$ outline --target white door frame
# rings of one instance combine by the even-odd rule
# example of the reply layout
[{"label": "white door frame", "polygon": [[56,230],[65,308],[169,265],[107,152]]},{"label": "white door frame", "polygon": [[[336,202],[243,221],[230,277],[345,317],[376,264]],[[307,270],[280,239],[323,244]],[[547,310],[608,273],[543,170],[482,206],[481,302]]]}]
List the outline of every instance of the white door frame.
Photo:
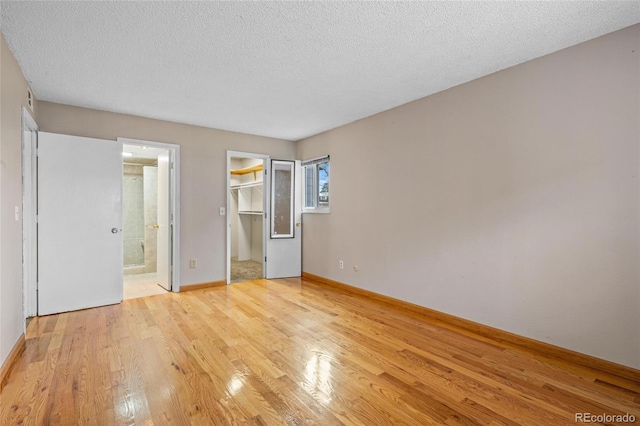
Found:
[{"label": "white door frame", "polygon": [[[37,316],[37,251],[38,245],[37,230],[37,144],[38,126],[26,107],[22,107],[22,191],[23,195],[22,206],[23,247],[22,254],[23,282],[23,309],[24,319]],[[26,331],[26,320],[24,324]]]},{"label": "white door frame", "polygon": [[172,270],[171,274],[172,282],[172,292],[180,292],[180,280],[180,145],[175,144],[118,137],[117,141],[125,145],[147,146],[169,150],[173,159],[173,173],[171,173],[170,189],[171,193],[170,200],[170,210],[173,216],[173,231],[171,236],[172,244]]},{"label": "white door frame", "polygon": [[[231,200],[230,196],[231,190],[230,180],[231,162],[232,157],[248,158],[259,159],[263,160],[265,174],[263,180],[263,212],[269,212],[269,204],[270,198],[268,194],[267,188],[269,188],[269,176],[268,169],[270,166],[270,156],[266,154],[261,154],[227,150],[226,173],[226,243],[226,284],[230,285],[231,263],[231,231],[230,233],[231,221],[230,214]],[[263,256],[267,256],[266,238],[269,227],[266,215],[263,214],[263,234],[262,238]],[[266,270],[264,259],[262,259],[263,271],[263,276],[265,276]]]}]

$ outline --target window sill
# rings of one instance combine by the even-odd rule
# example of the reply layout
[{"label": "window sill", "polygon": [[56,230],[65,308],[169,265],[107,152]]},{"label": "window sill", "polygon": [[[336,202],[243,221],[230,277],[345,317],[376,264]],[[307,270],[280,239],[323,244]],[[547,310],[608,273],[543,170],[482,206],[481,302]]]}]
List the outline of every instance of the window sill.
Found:
[{"label": "window sill", "polygon": [[313,214],[329,214],[331,213],[330,208],[323,208],[321,209],[306,209],[308,210],[303,209],[302,212],[304,214],[310,213]]}]

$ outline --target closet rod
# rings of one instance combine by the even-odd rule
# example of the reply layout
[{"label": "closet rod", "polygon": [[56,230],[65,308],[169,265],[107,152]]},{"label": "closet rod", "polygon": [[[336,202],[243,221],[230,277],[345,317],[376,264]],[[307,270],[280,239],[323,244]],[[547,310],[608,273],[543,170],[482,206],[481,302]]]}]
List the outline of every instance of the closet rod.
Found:
[{"label": "closet rod", "polygon": [[232,189],[238,189],[247,188],[251,187],[262,186],[263,182],[261,181],[257,182],[243,183],[242,184],[232,185],[229,187]]}]

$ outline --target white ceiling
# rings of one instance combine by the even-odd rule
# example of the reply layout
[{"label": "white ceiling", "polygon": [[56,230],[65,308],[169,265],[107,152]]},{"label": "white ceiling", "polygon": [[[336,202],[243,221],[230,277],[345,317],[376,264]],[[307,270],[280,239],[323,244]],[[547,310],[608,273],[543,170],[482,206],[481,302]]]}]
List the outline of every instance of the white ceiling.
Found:
[{"label": "white ceiling", "polygon": [[39,100],[49,101],[291,140],[304,138],[388,109],[511,66],[640,22],[640,1],[556,2],[357,2],[153,2],[145,1],[15,2],[2,0],[0,6],[2,31]]}]

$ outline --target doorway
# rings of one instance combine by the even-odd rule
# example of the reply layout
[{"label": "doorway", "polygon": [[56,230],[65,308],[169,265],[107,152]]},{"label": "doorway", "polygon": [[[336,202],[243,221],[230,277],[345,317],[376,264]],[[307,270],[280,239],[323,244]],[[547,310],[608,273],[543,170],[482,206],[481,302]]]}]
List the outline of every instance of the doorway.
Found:
[{"label": "doorway", "polygon": [[238,275],[240,268],[234,268],[240,262],[248,260],[254,262],[253,270],[261,271],[261,278],[274,278],[297,277],[301,276],[301,168],[300,161],[288,160],[272,160],[268,155],[231,151],[227,151],[227,258],[226,279],[227,283],[256,279],[255,275],[249,276]]},{"label": "doorway", "polygon": [[158,258],[158,253],[160,232],[168,230],[160,230],[159,211],[163,208],[168,210],[168,206],[164,200],[168,200],[169,185],[167,179],[159,179],[162,158],[168,158],[168,149],[123,144],[123,283],[123,298],[128,299],[165,293],[168,289],[160,285],[160,281],[170,282],[168,276],[160,280],[158,264],[169,259]]},{"label": "doorway", "polygon": [[265,265],[265,242],[264,238],[265,220],[265,167],[266,156],[257,154],[241,153],[234,153],[228,156],[228,244],[227,283],[233,283],[260,279],[264,277]]},{"label": "doorway", "polygon": [[26,319],[36,316],[38,311],[37,306],[37,242],[37,153],[38,127],[33,118],[26,108],[22,106],[22,145],[23,197],[22,203],[23,245],[23,312]]},{"label": "doorway", "polygon": [[179,292],[178,274],[179,268],[179,145],[123,138],[117,138],[123,145],[123,172],[122,177],[123,199],[123,298],[128,299],[165,293],[169,291]]}]

